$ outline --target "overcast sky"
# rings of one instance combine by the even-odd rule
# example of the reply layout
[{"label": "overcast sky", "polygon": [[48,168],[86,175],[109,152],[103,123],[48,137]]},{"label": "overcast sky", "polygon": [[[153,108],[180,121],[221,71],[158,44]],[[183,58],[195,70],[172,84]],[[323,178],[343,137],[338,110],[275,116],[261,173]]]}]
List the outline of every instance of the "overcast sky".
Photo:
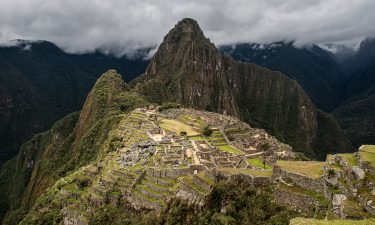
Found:
[{"label": "overcast sky", "polygon": [[295,40],[298,45],[336,42],[343,43],[353,43],[366,37],[375,35],[375,0],[189,0],[42,0],[0,0],[0,42],[4,43],[17,38],[34,40],[39,39],[52,41],[69,52],[82,52],[91,51],[99,48],[122,53],[129,53],[135,49],[148,47],[157,45],[176,22],[185,17],[189,17],[197,20],[204,32],[216,45],[231,44],[241,42],[256,42],[265,43],[282,40]]}]

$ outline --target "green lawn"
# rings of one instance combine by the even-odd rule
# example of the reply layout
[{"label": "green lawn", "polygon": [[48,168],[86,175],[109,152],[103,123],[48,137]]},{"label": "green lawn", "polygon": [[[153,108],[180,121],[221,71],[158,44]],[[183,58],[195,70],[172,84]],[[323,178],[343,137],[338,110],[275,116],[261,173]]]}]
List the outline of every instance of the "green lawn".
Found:
[{"label": "green lawn", "polygon": [[229,145],[220,145],[215,147],[219,148],[219,150],[232,153],[238,155],[243,154],[242,152],[235,148]]},{"label": "green lawn", "polygon": [[[247,162],[253,166],[261,168],[264,168],[263,161],[262,159],[256,158],[249,158],[251,159],[247,159]],[[265,164],[265,169],[269,169],[271,170],[272,168],[273,167],[267,164]]]},{"label": "green lawn", "polygon": [[180,132],[184,131],[187,132],[187,136],[195,136],[200,134],[200,133],[194,130],[193,127],[183,123],[175,120],[164,119],[160,121],[160,124],[159,124],[162,129],[169,131],[174,132],[179,135],[180,133]]},{"label": "green lawn", "polygon": [[275,164],[286,170],[291,172],[298,173],[314,178],[320,178],[320,177],[323,173],[323,168],[324,162],[314,161],[286,161],[280,160]]},{"label": "green lawn", "polygon": [[290,221],[290,225],[371,225],[375,224],[375,219],[355,220],[320,220],[304,218],[295,218]]}]

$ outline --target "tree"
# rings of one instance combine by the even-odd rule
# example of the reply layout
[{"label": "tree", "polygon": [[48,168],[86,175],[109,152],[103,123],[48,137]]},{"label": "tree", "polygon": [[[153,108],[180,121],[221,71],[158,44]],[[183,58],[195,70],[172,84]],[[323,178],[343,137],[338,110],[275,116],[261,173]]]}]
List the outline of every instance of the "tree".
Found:
[{"label": "tree", "polygon": [[209,137],[207,136],[211,136],[212,132],[211,128],[208,126],[206,126],[204,127],[202,132],[204,136]]},{"label": "tree", "polygon": [[180,136],[185,137],[187,134],[187,132],[185,131],[181,131],[180,134]]}]

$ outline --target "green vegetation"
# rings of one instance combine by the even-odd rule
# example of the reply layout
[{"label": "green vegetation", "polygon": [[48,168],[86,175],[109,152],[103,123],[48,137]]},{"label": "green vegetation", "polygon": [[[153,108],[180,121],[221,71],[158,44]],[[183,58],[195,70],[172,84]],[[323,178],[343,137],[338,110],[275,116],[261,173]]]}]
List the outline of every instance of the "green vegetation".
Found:
[{"label": "green vegetation", "polygon": [[203,136],[199,136],[201,135],[197,136],[193,136],[189,138],[192,140],[199,141],[205,140],[207,139]]},{"label": "green vegetation", "polygon": [[363,151],[374,153],[375,153],[375,145],[362,145],[360,150]]},{"label": "green vegetation", "polygon": [[162,111],[168,109],[180,108],[180,104],[174,103],[165,103],[163,104],[157,108],[159,109],[157,110]]},{"label": "green vegetation", "polygon": [[202,211],[196,211],[193,206],[190,206],[183,202],[177,199],[172,200],[166,208],[162,212],[157,224],[190,224],[195,225],[214,224],[221,225],[252,224],[261,225],[288,224],[291,218],[302,215],[295,211],[289,210],[285,207],[275,204],[272,200],[273,198],[270,189],[254,189],[241,183],[235,186],[228,185],[223,183],[219,183],[214,186],[213,190],[207,199],[207,207]]},{"label": "green vegetation", "polygon": [[304,174],[305,175],[314,178],[320,178],[321,175],[323,175],[323,168],[324,162],[312,161],[287,161],[279,160],[281,161],[277,161],[276,165],[280,166],[281,168],[291,172]]},{"label": "green vegetation", "polygon": [[295,218],[290,221],[290,225],[371,225],[375,224],[375,219],[355,220],[322,220],[303,218]]},{"label": "green vegetation", "polygon": [[233,174],[238,174],[240,173],[247,174],[258,177],[271,177],[272,175],[272,170],[265,170],[251,169],[233,168],[224,167],[220,167],[216,170],[226,173]]},{"label": "green vegetation", "polygon": [[345,218],[352,219],[358,219],[371,218],[371,214],[369,213],[361,206],[359,204],[355,199],[348,199],[343,202],[344,209],[344,213],[348,216]]},{"label": "green vegetation", "polygon": [[272,166],[268,165],[267,163],[263,164],[264,160],[263,160],[259,158],[249,158],[251,159],[247,159],[247,162],[253,166],[266,169],[271,170],[272,170]]},{"label": "green vegetation", "polygon": [[[144,106],[148,104],[136,94],[129,91],[123,81],[120,75],[113,71],[109,71],[99,78],[89,95],[81,112],[72,114],[62,119],[55,124],[52,129],[36,136],[24,145],[16,159],[12,161],[1,169],[0,174],[0,181],[6,184],[0,186],[0,193],[11,193],[6,196],[2,196],[0,203],[4,205],[6,210],[8,204],[13,205],[14,210],[8,214],[7,220],[18,222],[21,213],[15,209],[20,208],[20,212],[25,212],[47,188],[51,187],[58,179],[65,176],[79,168],[99,159],[105,156],[111,151],[115,150],[121,142],[115,131],[120,121],[124,116],[128,112],[136,107]],[[33,167],[34,177],[31,176],[31,168],[28,166],[32,161]],[[84,180],[78,181],[78,185],[86,185]]]},{"label": "green vegetation", "polygon": [[364,145],[362,146],[361,147],[359,153],[363,160],[368,162],[371,164],[369,165],[375,166],[375,145]]},{"label": "green vegetation", "polygon": [[219,148],[219,150],[232,153],[238,155],[243,154],[242,152],[235,148],[229,145],[219,145],[215,147]]},{"label": "green vegetation", "polygon": [[164,119],[160,121],[160,127],[168,131],[175,132],[176,134],[180,134],[182,132],[186,132],[187,134],[187,136],[192,136],[199,135],[200,133],[194,130],[193,127],[183,123],[176,120],[174,120]]},{"label": "green vegetation", "polygon": [[303,195],[311,197],[317,201],[318,201],[321,206],[327,206],[329,205],[329,201],[326,199],[325,198],[323,194],[315,192],[301,188],[297,186],[289,186],[282,183],[279,183],[277,186],[278,189],[284,190],[286,191],[298,193]]},{"label": "green vegetation", "polygon": [[355,157],[353,153],[347,153],[343,154],[336,154],[346,160],[351,167],[357,165],[357,157]]},{"label": "green vegetation", "polygon": [[202,134],[206,137],[207,137],[211,136],[212,132],[213,132],[211,128],[209,126],[205,126],[202,130]]}]

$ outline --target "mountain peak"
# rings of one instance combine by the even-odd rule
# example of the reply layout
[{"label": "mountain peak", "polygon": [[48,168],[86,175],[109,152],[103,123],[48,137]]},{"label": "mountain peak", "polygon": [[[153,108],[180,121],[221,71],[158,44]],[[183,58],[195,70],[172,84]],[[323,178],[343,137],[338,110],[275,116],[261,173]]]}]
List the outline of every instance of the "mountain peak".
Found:
[{"label": "mountain peak", "polygon": [[194,20],[189,18],[184,18],[176,24],[172,30],[165,36],[164,41],[164,42],[177,44],[181,45],[182,42],[188,42],[194,40],[206,40],[206,39],[197,21]]}]

